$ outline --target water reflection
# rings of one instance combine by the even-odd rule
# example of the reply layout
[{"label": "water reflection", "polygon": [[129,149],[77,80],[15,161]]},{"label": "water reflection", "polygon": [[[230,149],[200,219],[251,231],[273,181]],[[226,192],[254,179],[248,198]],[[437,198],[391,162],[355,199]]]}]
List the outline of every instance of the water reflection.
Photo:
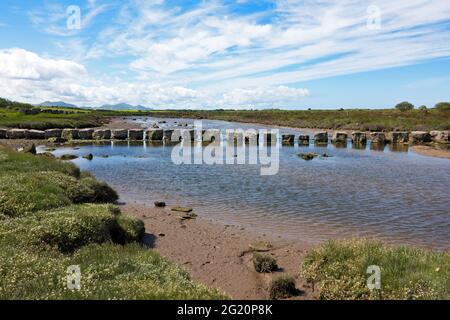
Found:
[{"label": "water reflection", "polygon": [[[260,176],[260,165],[175,165],[170,158],[174,146],[167,144],[122,141],[81,145],[80,149],[62,148],[55,151],[56,156],[69,153],[81,156],[91,153],[95,156],[92,161],[81,158],[73,161],[84,170],[89,170],[100,179],[108,182],[121,194],[122,200],[149,203],[162,199],[170,205],[183,205],[194,207],[198,214],[228,223],[238,223],[248,228],[293,238],[301,237],[314,241],[321,241],[332,237],[355,236],[376,236],[387,241],[416,244],[442,249],[450,247],[450,216],[448,194],[450,182],[450,160],[424,157],[409,153],[405,145],[362,144],[352,144],[350,148],[340,148],[331,144],[303,146],[296,145],[279,148],[280,170],[276,176]],[[207,126],[223,129],[241,125],[227,122],[205,121]],[[302,152],[310,152],[331,157],[317,157],[310,161],[303,160],[297,155]],[[306,134],[312,133],[288,129],[287,133]],[[224,146],[224,141],[217,141],[217,145]],[[209,144],[199,144],[204,149]]]},{"label": "water reflection", "polygon": [[394,143],[389,145],[389,151],[394,152],[401,152],[405,153],[409,151],[409,145],[407,144],[398,143]]}]

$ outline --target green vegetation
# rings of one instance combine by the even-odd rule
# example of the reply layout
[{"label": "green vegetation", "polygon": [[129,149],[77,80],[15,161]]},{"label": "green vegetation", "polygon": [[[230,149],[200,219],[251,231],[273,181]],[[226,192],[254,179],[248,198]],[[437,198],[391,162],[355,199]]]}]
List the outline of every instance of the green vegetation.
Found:
[{"label": "green vegetation", "polygon": [[282,299],[291,297],[297,294],[297,290],[295,286],[295,280],[293,277],[287,276],[280,276],[280,277],[273,279],[270,286],[270,298],[273,299]]},{"label": "green vegetation", "polygon": [[[311,283],[315,284],[319,289],[319,298],[324,299],[450,299],[450,252],[433,252],[416,248],[406,247],[389,247],[375,241],[365,240],[353,240],[349,241],[330,241],[319,248],[310,252],[306,257],[302,269],[302,275]],[[367,268],[373,265],[379,266],[381,270],[381,289],[368,290],[367,279],[371,274],[367,274]]]},{"label": "green vegetation", "polygon": [[[415,107],[407,102],[399,103],[396,108],[375,110],[363,109],[315,110],[299,110],[293,111],[273,109],[267,110],[212,110],[208,111],[188,110],[134,111],[115,111],[92,109],[83,109],[56,107],[43,107],[37,108],[27,104],[0,99],[0,127],[11,127],[29,129],[68,128],[83,128],[100,126],[108,122],[111,117],[149,116],[175,118],[211,119],[239,122],[256,123],[302,128],[338,129],[372,131],[388,131],[397,130],[401,131],[426,130],[450,130],[450,103],[446,102],[438,103],[435,107],[424,112],[423,108],[415,110],[410,110]],[[40,110],[44,112],[36,114],[23,113],[23,109],[30,110]],[[56,110],[63,112],[57,114],[49,113]]]},{"label": "green vegetation", "polygon": [[43,130],[53,128],[82,128],[97,127],[107,123],[110,117],[122,116],[149,115],[149,112],[137,111],[113,111],[75,108],[53,107],[35,107],[29,104],[11,101],[0,98],[0,127],[5,127]]},{"label": "green vegetation", "polygon": [[450,103],[448,102],[440,102],[435,105],[435,109],[442,111],[446,111],[449,112],[450,110]]},{"label": "green vegetation", "polygon": [[254,253],[252,259],[255,270],[260,273],[270,273],[270,272],[278,270],[278,266],[276,260],[270,256],[257,253]]},{"label": "green vegetation", "polygon": [[265,110],[257,111],[246,110],[242,111],[232,110],[197,111],[189,110],[154,111],[152,115],[156,117],[210,119],[251,123],[258,123],[300,128],[338,129],[351,130],[376,131],[391,131],[396,130],[403,131],[426,130],[450,130],[450,112],[440,109],[430,109],[425,113],[421,110],[412,110],[405,112],[395,109],[373,110],[356,109],[348,110],[308,110],[298,111],[276,110]]},{"label": "green vegetation", "polygon": [[404,112],[405,111],[409,111],[414,109],[415,107],[414,105],[409,102],[405,101],[400,103],[395,106],[396,109]]},{"label": "green vegetation", "polygon": [[[216,291],[193,282],[185,272],[156,253],[140,244],[145,231],[143,221],[122,214],[119,208],[110,203],[117,199],[117,194],[107,185],[96,180],[89,174],[80,172],[73,164],[65,163],[50,157],[16,152],[0,145],[0,299],[220,299],[226,297]],[[79,266],[81,271],[81,290],[70,290],[67,286],[67,268],[74,265]]]}]

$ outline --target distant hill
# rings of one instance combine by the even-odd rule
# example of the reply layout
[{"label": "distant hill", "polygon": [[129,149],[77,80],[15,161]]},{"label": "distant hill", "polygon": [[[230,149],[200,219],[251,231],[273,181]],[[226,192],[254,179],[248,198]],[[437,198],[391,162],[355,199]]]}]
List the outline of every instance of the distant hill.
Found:
[{"label": "distant hill", "polygon": [[126,103],[119,103],[121,104],[109,105],[107,104],[100,107],[97,109],[108,110],[118,110],[122,111],[129,110],[138,110],[147,111],[152,109],[148,108],[147,108],[141,105],[134,106]]},{"label": "distant hill", "polygon": [[46,107],[59,107],[74,108],[78,108],[78,106],[71,104],[66,103],[62,101],[50,102],[52,101],[48,101],[41,103],[35,106]]}]

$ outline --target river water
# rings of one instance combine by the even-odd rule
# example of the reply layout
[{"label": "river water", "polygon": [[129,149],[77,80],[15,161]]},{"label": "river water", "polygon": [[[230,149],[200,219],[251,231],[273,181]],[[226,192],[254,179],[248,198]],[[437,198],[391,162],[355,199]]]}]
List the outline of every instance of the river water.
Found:
[{"label": "river water", "polygon": [[[409,151],[407,147],[389,145],[380,147],[370,146],[361,149],[349,143],[339,148],[330,144],[326,146],[282,146],[279,150],[279,173],[271,176],[261,176],[261,165],[216,165],[174,164],[171,157],[173,146],[160,144],[118,142],[81,145],[79,149],[65,147],[55,151],[55,155],[70,154],[81,156],[92,153],[95,158],[91,161],[80,158],[73,161],[82,169],[91,171],[98,179],[106,181],[118,191],[123,201],[150,204],[157,200],[173,205],[189,206],[194,208],[196,213],[206,218],[290,239],[299,239],[316,243],[331,238],[346,238],[355,236],[376,237],[388,242],[399,244],[412,244],[437,249],[450,249],[450,160],[421,156]],[[243,128],[268,128],[264,126],[207,120],[202,120],[203,127],[220,129]],[[303,152],[313,152],[332,156],[326,158],[318,157],[311,161],[305,161],[297,156]],[[192,124],[194,120],[180,119],[164,119],[168,122],[161,126],[172,127],[181,122]],[[150,127],[157,119],[136,119],[143,127]],[[280,133],[312,134],[306,130],[281,129]]]}]

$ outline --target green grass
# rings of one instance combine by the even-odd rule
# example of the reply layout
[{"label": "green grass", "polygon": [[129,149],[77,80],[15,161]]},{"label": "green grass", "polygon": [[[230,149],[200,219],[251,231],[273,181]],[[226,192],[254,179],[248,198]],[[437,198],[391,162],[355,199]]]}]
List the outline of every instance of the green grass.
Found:
[{"label": "green grass", "polygon": [[[91,202],[111,202],[117,199],[117,194],[107,185],[98,181],[89,174],[79,172],[74,166],[50,157],[19,153],[0,145],[0,299],[223,299],[227,297],[216,290],[211,289],[190,280],[188,274],[153,251],[141,245],[140,241],[145,233],[144,225],[141,220],[121,214],[119,208],[109,203],[103,204],[95,204]],[[81,269],[81,290],[72,291],[67,288],[67,267],[77,264]]]},{"label": "green grass", "polygon": [[[86,128],[97,127],[107,123],[110,117],[129,116],[147,115],[151,112],[135,111],[117,111],[99,110],[75,108],[53,107],[35,107],[29,104],[11,101],[0,98],[0,128],[5,127],[13,128],[32,129],[42,130],[54,128]],[[61,114],[41,113],[34,115],[26,115],[20,111],[26,109],[55,110],[67,111],[67,114]]]},{"label": "green grass", "polygon": [[417,109],[403,112],[395,109],[382,109],[378,110],[360,109],[336,110],[315,110],[291,111],[274,109],[257,111],[253,110],[187,110],[134,111],[118,111],[66,108],[56,107],[52,108],[46,107],[40,109],[50,109],[77,112],[73,114],[53,114],[43,113],[35,115],[24,115],[19,110],[34,108],[31,105],[8,101],[0,98],[0,127],[13,127],[29,129],[70,128],[83,128],[100,126],[108,122],[111,117],[149,116],[158,117],[208,119],[212,119],[241,122],[256,123],[302,128],[338,129],[371,131],[414,130],[450,130],[450,111],[446,109],[439,110],[435,108],[424,110]]},{"label": "green grass", "polygon": [[[319,298],[325,299],[450,299],[450,252],[434,252],[422,249],[409,247],[391,247],[372,240],[349,240],[347,241],[330,241],[319,248],[309,252],[304,261],[301,272],[305,278],[319,288]],[[371,274],[367,274],[367,268],[372,265],[380,266],[381,271],[381,289],[368,290],[367,279]]]},{"label": "green grass", "polygon": [[183,110],[181,111],[155,111],[151,114],[156,117],[188,118],[201,119],[212,119],[241,122],[256,123],[303,128],[341,129],[370,131],[415,130],[450,130],[450,112],[431,109],[425,112],[420,110],[415,110],[403,112],[394,109],[374,110],[354,109],[341,111],[337,110],[314,110],[296,111],[274,110],[250,111],[230,111],[226,110],[204,111]]}]

